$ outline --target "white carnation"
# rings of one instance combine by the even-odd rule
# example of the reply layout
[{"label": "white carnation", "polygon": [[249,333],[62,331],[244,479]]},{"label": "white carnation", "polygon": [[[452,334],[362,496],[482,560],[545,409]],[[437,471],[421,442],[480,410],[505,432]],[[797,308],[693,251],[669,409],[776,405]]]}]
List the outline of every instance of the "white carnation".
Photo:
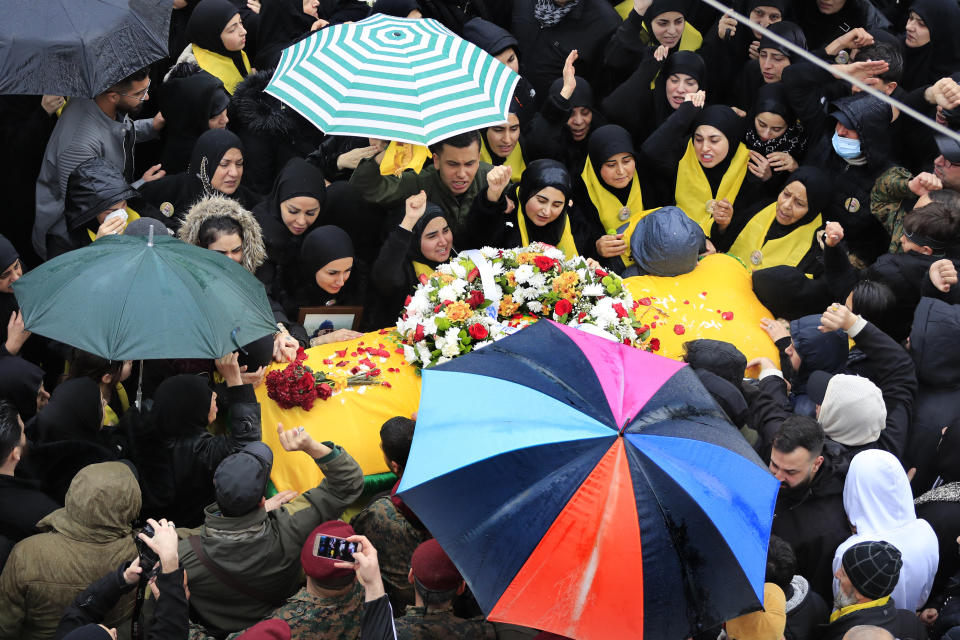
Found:
[{"label": "white carnation", "polygon": [[538,314],[542,311],[542,305],[540,301],[536,300],[532,300],[526,303],[527,308],[533,313]]},{"label": "white carnation", "polygon": [[457,292],[458,296],[462,296],[466,289],[467,285],[467,280],[460,278],[456,278],[449,286],[451,287]]},{"label": "white carnation", "polygon": [[543,273],[535,273],[530,277],[528,282],[529,286],[535,289],[539,290],[543,290],[546,286],[547,279],[547,275]]},{"label": "white carnation", "polygon": [[459,262],[451,263],[451,270],[452,274],[459,278],[466,278],[467,274],[467,271],[463,264]]},{"label": "white carnation", "polygon": [[451,285],[446,285],[439,289],[437,293],[438,297],[441,302],[450,301],[452,302],[458,299],[459,295],[455,289]]},{"label": "white carnation", "polygon": [[480,249],[481,255],[489,259],[494,259],[498,257],[499,250],[488,246],[485,246]]},{"label": "white carnation", "polygon": [[404,344],[403,347],[404,353],[404,357],[406,361],[411,363],[417,361],[417,353],[415,349],[410,345]]},{"label": "white carnation", "polygon": [[460,346],[458,340],[448,340],[441,349],[441,354],[448,358],[453,358],[459,355],[460,351]]},{"label": "white carnation", "polygon": [[599,297],[605,295],[605,290],[602,284],[595,283],[593,284],[589,284],[585,286],[582,291],[582,296]]},{"label": "white carnation", "polygon": [[515,271],[515,278],[517,283],[524,283],[528,282],[530,278],[534,275],[533,266],[529,264],[523,264],[518,267]]}]

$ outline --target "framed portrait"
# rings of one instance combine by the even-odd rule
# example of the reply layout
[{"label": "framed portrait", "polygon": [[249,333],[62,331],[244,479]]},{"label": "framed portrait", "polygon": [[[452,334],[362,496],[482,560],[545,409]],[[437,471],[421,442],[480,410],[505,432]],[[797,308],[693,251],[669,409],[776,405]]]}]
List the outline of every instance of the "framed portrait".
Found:
[{"label": "framed portrait", "polygon": [[304,326],[307,335],[313,335],[322,324],[329,323],[326,328],[334,330],[341,329],[350,329],[359,331],[363,308],[359,306],[317,306],[313,307],[301,307],[299,311],[299,323]]}]

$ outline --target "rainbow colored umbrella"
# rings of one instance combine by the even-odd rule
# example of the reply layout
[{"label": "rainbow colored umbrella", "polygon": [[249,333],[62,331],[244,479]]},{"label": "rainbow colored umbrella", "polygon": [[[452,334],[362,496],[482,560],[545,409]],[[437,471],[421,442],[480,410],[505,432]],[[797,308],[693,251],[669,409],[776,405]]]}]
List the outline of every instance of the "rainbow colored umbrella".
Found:
[{"label": "rainbow colored umbrella", "polygon": [[544,320],[507,338],[424,372],[420,408],[410,457],[398,490],[457,565],[488,618],[545,630],[575,639],[643,638],[678,640],[761,606],[769,534],[779,485],[686,365]]}]

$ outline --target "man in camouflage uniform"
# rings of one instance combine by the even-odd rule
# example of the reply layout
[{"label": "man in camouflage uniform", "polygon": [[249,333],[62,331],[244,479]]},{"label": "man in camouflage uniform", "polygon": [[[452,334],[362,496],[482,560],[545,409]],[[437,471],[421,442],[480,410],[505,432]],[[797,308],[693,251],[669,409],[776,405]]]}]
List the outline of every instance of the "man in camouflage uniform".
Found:
[{"label": "man in camouflage uniform", "polygon": [[497,636],[494,625],[480,617],[468,619],[459,618],[453,614],[452,606],[454,598],[465,590],[465,582],[457,569],[435,539],[431,539],[418,546],[413,555],[408,579],[415,589],[415,606],[408,606],[404,616],[395,620],[396,636],[398,640],[430,640],[466,638],[480,640],[495,640]]},{"label": "man in camouflage uniform", "polygon": [[[417,546],[431,536],[412,512],[396,495],[399,478],[389,495],[384,495],[375,499],[361,512],[352,519],[351,524],[358,534],[366,536],[378,550],[380,566],[385,588],[395,611],[403,611],[406,606],[414,604],[414,589],[407,579],[413,553]],[[386,421],[380,429],[381,446],[387,466],[400,478],[409,454],[415,423],[408,418],[397,416]]]}]

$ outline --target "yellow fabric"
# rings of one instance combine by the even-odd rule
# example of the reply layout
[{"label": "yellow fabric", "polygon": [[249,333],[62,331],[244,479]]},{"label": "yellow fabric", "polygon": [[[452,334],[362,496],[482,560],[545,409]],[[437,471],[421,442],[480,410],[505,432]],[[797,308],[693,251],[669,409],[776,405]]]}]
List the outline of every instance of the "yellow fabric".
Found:
[{"label": "yellow fabric", "polygon": [[[125,389],[122,384],[118,382],[115,386],[114,392],[119,400],[122,414],[128,410],[130,405],[128,396]],[[108,405],[104,405],[104,416],[102,426],[110,426],[119,423],[119,417],[113,409]]]},{"label": "yellow fabric", "polygon": [[424,275],[428,277],[432,275],[436,271],[433,267],[417,261],[412,261],[413,266],[416,274],[418,278]]},{"label": "yellow fabric", "polygon": [[870,608],[882,606],[886,604],[890,600],[890,596],[886,596],[882,598],[852,605],[835,610],[831,613],[830,618],[831,623],[843,616],[855,611]]},{"label": "yellow fabric", "polygon": [[[276,425],[281,422],[287,430],[301,425],[318,441],[330,440],[341,446],[355,458],[366,476],[388,471],[379,443],[379,429],[386,420],[395,416],[409,416],[418,410],[420,393],[420,377],[416,368],[406,363],[403,355],[395,352],[397,346],[387,339],[389,335],[372,332],[353,340],[322,345],[308,349],[307,366],[327,373],[346,372],[365,356],[356,352],[358,345],[377,347],[381,343],[390,354],[388,358],[374,357],[370,358],[382,371],[381,380],[389,382],[393,387],[373,386],[350,387],[336,393],[328,401],[317,400],[310,412],[297,408],[284,410],[268,397],[265,385],[259,385],[255,390],[262,409],[263,441],[273,450],[274,458],[271,479],[278,491],[291,489],[302,492],[318,485],[323,476],[316,464],[306,454],[285,452],[280,445]],[[287,365],[275,363],[268,370],[281,369]],[[334,365],[341,361],[349,362],[343,368]],[[344,350],[346,354],[339,357],[335,352]],[[333,364],[324,364],[323,359],[333,360]],[[397,368],[399,372],[389,372],[388,368]]]},{"label": "yellow fabric", "polygon": [[706,210],[706,202],[712,199],[721,200],[725,198],[733,205],[746,175],[750,151],[740,142],[736,151],[721,181],[717,193],[713,195],[709,182],[697,157],[691,137],[684,154],[678,165],[678,170],[675,193],[676,203],[689,217],[700,225],[708,237],[713,218]]},{"label": "yellow fabric", "polygon": [[[572,259],[579,255],[572,233],[569,214],[566,218],[563,231],[559,242],[557,246],[564,254],[567,259]],[[517,206],[517,223],[521,236],[521,246],[527,246],[530,244],[529,235],[526,227],[527,219],[526,215],[522,212],[522,204]]]},{"label": "yellow fabric", "polygon": [[[776,216],[776,203],[772,203],[752,217],[738,236],[728,253],[738,258],[754,270],[762,269],[780,265],[797,266],[810,249],[815,234],[822,224],[822,215],[818,214],[814,220],[804,225],[797,227],[785,236],[764,243],[764,239]],[[754,263],[755,251],[759,251],[759,264]]]},{"label": "yellow fabric", "polygon": [[[592,165],[591,160],[588,155],[581,176],[591,201],[597,210],[602,225],[605,231],[613,230],[622,225],[624,221],[620,220],[618,216],[624,205],[620,203],[619,199],[604,187],[602,181],[598,176]],[[637,175],[635,171],[631,184],[626,207],[630,210],[632,215],[643,210],[642,194]]]},{"label": "yellow fabric", "polygon": [[427,159],[433,157],[427,147],[403,142],[390,141],[380,165],[380,175],[392,175],[399,176],[405,169],[411,169],[419,173]]},{"label": "yellow fabric", "polygon": [[[198,64],[201,68],[222,81],[227,92],[232,95],[235,91],[236,85],[243,80],[232,59],[217,53],[202,48],[192,42],[191,47]],[[249,74],[251,67],[246,52],[240,51],[245,69]]]},{"label": "yellow fabric", "polygon": [[[124,226],[124,231],[127,225],[141,217],[136,211],[128,207],[126,209],[128,216],[127,220]],[[92,242],[96,240],[96,233],[88,229],[88,234]]]},{"label": "yellow fabric", "polygon": [[618,234],[623,234],[623,240],[626,244],[627,249],[625,253],[620,256],[626,268],[632,265],[636,262],[632,257],[630,243],[632,235],[639,221],[652,212],[658,210],[658,208],[653,208],[633,214],[626,224],[622,225],[616,229]]},{"label": "yellow fabric", "polygon": [[[518,184],[522,175],[526,168],[520,144],[518,142],[508,157],[504,159],[503,165],[509,166],[512,170],[510,181]],[[494,164],[492,158],[485,141],[481,146],[480,160],[489,164]]]},{"label": "yellow fabric", "polygon": [[[762,318],[772,316],[753,294],[751,272],[736,259],[725,254],[714,254],[704,257],[692,272],[675,277],[639,276],[624,279],[624,285],[636,300],[649,300],[642,322],[651,326],[651,337],[660,340],[660,348],[656,353],[677,360],[683,359],[683,343],[700,338],[709,338],[733,343],[749,360],[759,357],[766,357],[778,363],[779,355],[775,345],[759,324]],[[683,334],[678,334],[674,328],[682,324]],[[724,320],[723,312],[733,313]]]}]

